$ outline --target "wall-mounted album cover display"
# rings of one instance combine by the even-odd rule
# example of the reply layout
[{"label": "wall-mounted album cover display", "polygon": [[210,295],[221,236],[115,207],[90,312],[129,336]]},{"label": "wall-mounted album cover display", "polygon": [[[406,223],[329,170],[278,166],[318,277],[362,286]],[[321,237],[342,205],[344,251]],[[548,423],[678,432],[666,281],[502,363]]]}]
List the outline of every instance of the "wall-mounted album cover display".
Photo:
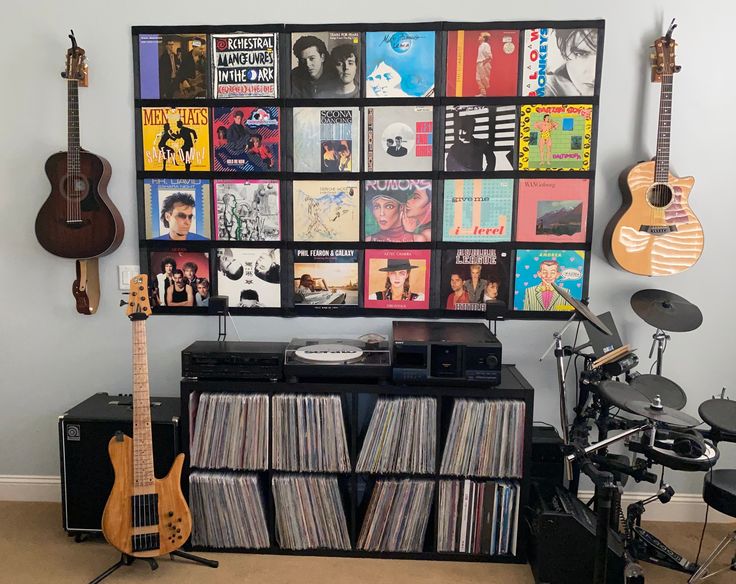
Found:
[{"label": "wall-mounted album cover display", "polygon": [[558,96],[594,96],[596,82],[596,63],[598,48],[598,28],[574,28],[566,29],[544,28],[534,28],[525,31],[522,91],[522,95],[543,97]]},{"label": "wall-mounted album cover display", "polygon": [[453,97],[517,96],[519,53],[519,30],[484,30],[449,30],[447,36],[446,96]]},{"label": "wall-mounted album cover display", "polygon": [[234,179],[232,180],[215,180],[213,184],[216,204],[216,238],[221,240],[242,241],[277,241],[281,239],[280,214],[279,180],[256,180]]},{"label": "wall-mounted album cover display", "polygon": [[466,249],[451,249],[442,251],[441,292],[442,307],[448,310],[471,311],[485,311],[488,303],[498,304],[502,310],[505,310],[509,292],[510,257],[508,252],[489,247]]},{"label": "wall-mounted album cover display", "polygon": [[359,274],[358,251],[351,249],[294,249],[294,270],[293,291],[294,305],[299,306],[358,305],[359,285]]},{"label": "wall-mounted album cover display", "polygon": [[255,33],[239,32],[228,34],[215,34],[211,35],[213,96],[217,99],[238,98],[278,98],[278,33]]},{"label": "wall-mounted album cover display", "polygon": [[211,282],[209,266],[209,253],[180,250],[166,250],[164,251],[151,251],[149,256],[151,295],[152,306],[165,306],[171,308],[181,308],[204,307],[208,306],[211,293]]},{"label": "wall-mounted album cover display", "polygon": [[514,179],[445,179],[444,184],[443,229],[443,240],[459,242],[498,242],[511,240],[513,217]]},{"label": "wall-mounted album cover display", "polygon": [[280,286],[281,280],[281,263],[280,250],[275,248],[219,248],[217,252],[217,286],[218,294],[229,297],[229,307],[247,308],[280,307],[281,303]]},{"label": "wall-mounted album cover display", "polygon": [[169,240],[206,240],[211,238],[211,211],[210,184],[209,180],[193,179],[144,179],[144,199],[146,239]]},{"label": "wall-mounted album cover display", "polygon": [[218,171],[247,172],[277,172],[280,167],[280,131],[279,126],[280,112],[278,107],[218,107],[213,109],[212,137],[214,146],[213,170]]},{"label": "wall-mounted album cover display", "polygon": [[449,106],[445,110],[445,142],[444,147],[445,171],[513,171],[516,154],[517,107],[513,105],[495,106]]},{"label": "wall-mounted album cover display", "polygon": [[588,179],[535,178],[535,179],[519,179],[516,240],[522,242],[535,242],[582,243],[586,240],[587,226],[589,183]]},{"label": "wall-mounted album cover display", "polygon": [[514,302],[514,309],[526,311],[570,311],[574,309],[552,286],[552,282],[566,289],[572,298],[579,300],[582,299],[585,251],[576,250],[529,249],[527,250],[517,250],[516,255]]},{"label": "wall-mounted album cover display", "polygon": [[359,98],[361,94],[360,87],[362,76],[360,68],[361,64],[360,32],[332,31],[291,33],[291,96],[295,98]]},{"label": "wall-mounted album cover display", "polygon": [[365,107],[365,131],[366,171],[432,171],[433,121],[433,106],[385,106],[387,107]]},{"label": "wall-mounted album cover display", "polygon": [[593,106],[589,104],[534,104],[521,106],[519,169],[524,170],[590,170],[590,164]]},{"label": "wall-mounted album cover display", "polygon": [[204,107],[145,107],[141,109],[143,170],[174,172],[203,171],[210,170],[209,145],[209,123],[208,108]]},{"label": "wall-mounted album cover display", "polygon": [[388,242],[399,243],[432,241],[432,182],[428,180],[407,180],[369,180],[364,182],[364,240],[370,242]]},{"label": "wall-mounted album cover display", "polygon": [[317,173],[344,172],[360,172],[361,153],[360,148],[361,139],[360,132],[360,109],[356,107],[299,107],[293,109],[293,159],[295,172],[313,172]]},{"label": "wall-mounted album cover display", "polygon": [[366,97],[373,98],[396,97],[429,97],[434,95],[435,77],[435,31],[381,31],[366,33]]},{"label": "wall-mounted album cover display", "polygon": [[359,181],[294,181],[292,194],[293,232],[294,241],[344,242],[359,241],[360,205],[360,190]]},{"label": "wall-mounted album cover display", "polygon": [[431,250],[401,249],[366,249],[365,253],[364,266],[365,273],[364,282],[364,307],[372,309],[427,309],[429,305],[429,283],[431,254]]},{"label": "wall-mounted album cover display", "polygon": [[207,34],[140,34],[138,41],[140,95],[141,99],[183,99],[202,98],[207,96]]}]

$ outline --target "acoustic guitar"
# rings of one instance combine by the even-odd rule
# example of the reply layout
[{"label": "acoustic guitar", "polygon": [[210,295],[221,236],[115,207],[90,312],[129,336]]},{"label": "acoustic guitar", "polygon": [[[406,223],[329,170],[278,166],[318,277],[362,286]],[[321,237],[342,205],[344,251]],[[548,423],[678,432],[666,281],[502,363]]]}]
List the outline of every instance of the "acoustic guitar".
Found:
[{"label": "acoustic guitar", "polygon": [[604,250],[609,261],[615,266],[635,274],[649,276],[663,276],[677,274],[689,268],[697,262],[703,252],[704,238],[702,226],[689,205],[689,196],[694,184],[694,177],[677,177],[669,171],[669,162],[673,74],[679,72],[681,67],[675,64],[675,41],[671,38],[675,26],[674,19],[665,35],[654,42],[652,57],[652,81],[661,83],[661,88],[656,155],[653,160],[637,164],[625,170],[619,179],[624,204],[608,225],[604,239]]},{"label": "acoustic guitar", "polygon": [[119,432],[109,442],[108,450],[115,476],[114,483],[103,513],[102,530],[107,541],[124,554],[134,557],[150,558],[170,553],[181,547],[190,535],[192,526],[190,511],[181,490],[181,476],[184,454],[177,455],[167,476],[159,480],[154,475],[145,322],[151,311],[148,295],[148,276],[138,275],[131,279],[127,313],[133,324],[133,438]]}]

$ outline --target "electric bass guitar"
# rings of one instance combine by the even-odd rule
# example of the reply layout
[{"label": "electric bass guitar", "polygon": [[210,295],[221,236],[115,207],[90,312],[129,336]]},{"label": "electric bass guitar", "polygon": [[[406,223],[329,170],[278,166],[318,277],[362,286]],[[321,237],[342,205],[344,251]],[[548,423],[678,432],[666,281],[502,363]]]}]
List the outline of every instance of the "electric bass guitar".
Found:
[{"label": "electric bass guitar", "polygon": [[619,180],[624,201],[622,207],[612,219],[604,236],[604,250],[609,261],[615,266],[635,274],[649,276],[663,276],[677,274],[689,268],[697,262],[703,252],[704,238],[702,226],[689,205],[689,196],[694,184],[694,177],[677,177],[669,172],[669,161],[673,74],[679,72],[681,67],[675,64],[675,41],[671,38],[675,26],[674,19],[665,35],[654,42],[652,57],[652,81],[661,83],[657,145],[656,155],[653,160],[637,164],[625,170]]},{"label": "electric bass guitar", "polygon": [[138,275],[131,279],[127,313],[133,324],[133,438],[119,432],[109,442],[108,450],[115,476],[114,483],[103,513],[102,530],[107,541],[124,554],[134,557],[149,558],[171,553],[183,545],[189,537],[192,527],[190,511],[181,490],[181,476],[184,454],[177,455],[167,476],[159,480],[154,475],[145,322],[151,311],[148,295],[148,276]]}]

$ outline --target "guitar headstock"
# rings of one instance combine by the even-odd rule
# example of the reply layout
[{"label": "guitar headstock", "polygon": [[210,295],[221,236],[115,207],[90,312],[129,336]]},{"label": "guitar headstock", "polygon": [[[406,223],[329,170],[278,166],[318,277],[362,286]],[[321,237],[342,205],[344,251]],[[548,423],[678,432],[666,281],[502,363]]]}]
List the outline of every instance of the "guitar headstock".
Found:
[{"label": "guitar headstock", "polygon": [[126,314],[131,320],[145,320],[152,312],[150,304],[148,284],[148,275],[141,274],[133,277],[130,281],[130,290]]},{"label": "guitar headstock", "polygon": [[69,36],[72,46],[67,50],[66,59],[65,70],[61,73],[62,77],[68,80],[77,80],[79,85],[86,88],[88,84],[88,66],[87,64],[85,50],[78,46],[74,34],[73,29]]},{"label": "guitar headstock", "polygon": [[671,75],[680,71],[682,67],[675,64],[675,48],[677,43],[672,38],[672,34],[677,25],[673,19],[667,32],[664,36],[657,39],[652,47],[651,62],[652,73],[651,78],[652,82],[661,83],[663,75]]}]

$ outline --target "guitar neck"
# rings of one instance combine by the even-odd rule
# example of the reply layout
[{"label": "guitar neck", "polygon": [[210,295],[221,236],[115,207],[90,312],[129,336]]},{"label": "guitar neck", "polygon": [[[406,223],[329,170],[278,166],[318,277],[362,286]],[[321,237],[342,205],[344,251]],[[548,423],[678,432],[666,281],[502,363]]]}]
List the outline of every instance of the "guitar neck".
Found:
[{"label": "guitar neck", "polygon": [[154,477],[152,447],[150,402],[148,372],[147,351],[145,320],[133,320],[133,407],[134,485],[136,489],[146,489],[154,486]]},{"label": "guitar neck", "polygon": [[68,155],[67,160],[68,170],[68,174],[79,174],[79,153],[80,147],[79,124],[78,82],[76,79],[67,79],[68,101]]},{"label": "guitar neck", "polygon": [[669,161],[671,118],[673,74],[662,74],[658,124],[657,145],[655,160],[655,182],[667,183],[669,178]]}]

